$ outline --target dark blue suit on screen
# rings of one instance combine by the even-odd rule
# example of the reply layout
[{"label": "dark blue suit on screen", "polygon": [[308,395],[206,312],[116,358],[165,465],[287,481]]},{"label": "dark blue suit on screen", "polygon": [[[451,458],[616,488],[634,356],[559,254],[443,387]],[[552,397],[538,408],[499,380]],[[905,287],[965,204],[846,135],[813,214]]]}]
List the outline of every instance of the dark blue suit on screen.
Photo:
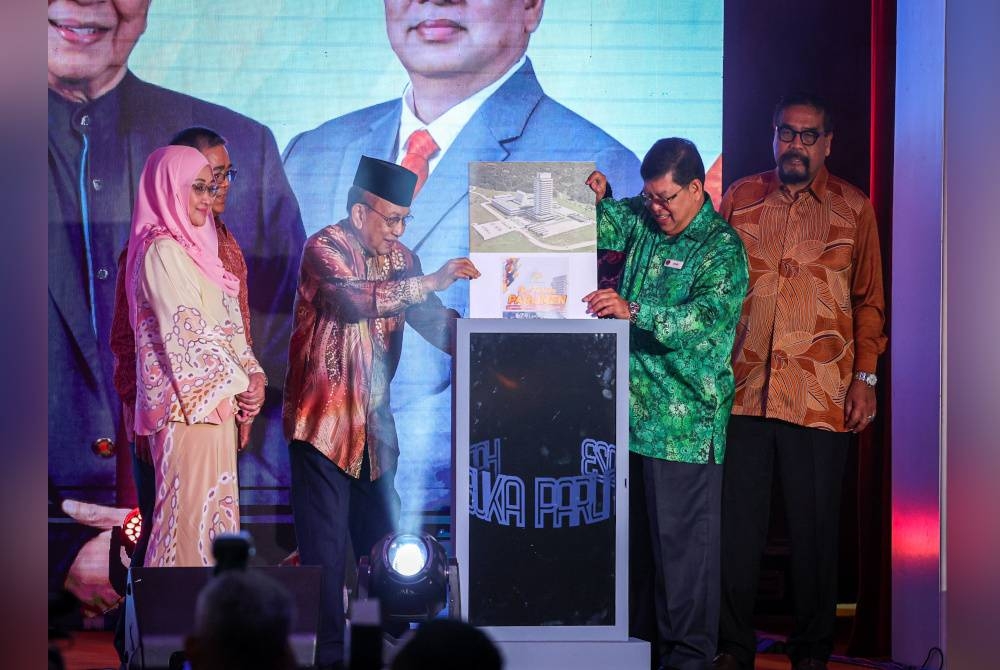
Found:
[{"label": "dark blue suit on screen", "polygon": [[[543,93],[529,59],[481,105],[444,155],[411,205],[413,220],[400,240],[419,256],[425,272],[433,272],[447,260],[469,254],[468,174],[470,161],[593,161],[622,196],[637,194],[642,187],[637,156],[605,132]],[[391,387],[391,406],[399,436],[402,462],[396,476],[404,510],[440,509],[450,503],[451,391],[451,358],[422,339],[408,326],[399,368]],[[398,98],[339,117],[292,139],[284,154],[286,173],[299,202],[307,235],[344,217],[347,197],[361,154],[394,162],[400,142],[398,135],[402,101]],[[445,304],[468,316],[468,282],[457,282],[439,295]]]}]

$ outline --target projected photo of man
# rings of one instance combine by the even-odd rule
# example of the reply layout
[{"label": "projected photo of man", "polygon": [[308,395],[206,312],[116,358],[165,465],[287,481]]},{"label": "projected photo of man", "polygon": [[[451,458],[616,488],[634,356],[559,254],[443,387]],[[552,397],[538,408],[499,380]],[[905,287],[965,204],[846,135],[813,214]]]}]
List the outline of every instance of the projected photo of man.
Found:
[{"label": "projected photo of man", "polygon": [[[255,438],[241,461],[241,485],[273,485],[287,479],[287,452],[280,425],[280,406],[298,258],[305,237],[297,205],[284,174],[274,136],[266,126],[226,108],[142,81],[130,69],[129,60],[146,27],[151,0],[49,0],[47,9],[48,159],[48,441],[50,496],[50,590],[68,587],[85,603],[113,595],[107,582],[107,549],[92,546],[95,541],[108,542],[105,522],[94,528],[61,522],[65,513],[82,505],[98,505],[101,513],[131,503],[130,447],[123,430],[121,403],[112,384],[113,356],[109,345],[119,254],[127,243],[140,174],[147,156],[184,128],[204,125],[226,136],[240,179],[232,183],[226,222],[246,256],[254,341],[269,382],[263,413],[255,423]],[[77,561],[80,548],[87,544],[103,561]],[[210,66],[201,76],[213,76]]]},{"label": "projected photo of man", "polygon": [[[407,230],[408,243],[426,266],[436,267],[451,258],[468,254],[468,164],[474,161],[594,161],[624,195],[639,193],[639,162],[632,152],[605,132],[544,93],[526,54],[530,38],[542,21],[545,0],[471,0],[467,2],[384,0],[386,31],[390,45],[410,78],[401,97],[341,116],[293,138],[284,152],[286,170],[301,207],[306,230],[310,233],[337,220],[361,153],[404,165],[418,174],[422,188],[413,203],[413,222]],[[447,504],[450,433],[450,357],[418,337],[407,337],[393,389],[393,412],[413,468],[401,469],[401,477],[436,486],[441,506]],[[468,286],[461,282],[444,292],[441,300],[468,315]],[[434,500],[406,500],[403,507],[417,509],[434,506]],[[420,472],[430,462],[438,472]]]}]

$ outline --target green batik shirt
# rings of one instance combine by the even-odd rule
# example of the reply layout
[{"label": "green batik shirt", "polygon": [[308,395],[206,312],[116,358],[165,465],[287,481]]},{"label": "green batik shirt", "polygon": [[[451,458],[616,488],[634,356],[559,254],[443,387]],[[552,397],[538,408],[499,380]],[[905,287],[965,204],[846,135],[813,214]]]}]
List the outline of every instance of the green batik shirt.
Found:
[{"label": "green batik shirt", "polygon": [[748,286],[748,262],[741,239],[707,200],[690,224],[677,236],[666,235],[649,217],[640,197],[620,200],[604,199],[597,205],[598,247],[626,253],[618,291],[623,298],[641,305],[630,331],[630,450],[646,456],[689,463],[723,462],[726,430],[735,388],[731,360],[735,329]]}]

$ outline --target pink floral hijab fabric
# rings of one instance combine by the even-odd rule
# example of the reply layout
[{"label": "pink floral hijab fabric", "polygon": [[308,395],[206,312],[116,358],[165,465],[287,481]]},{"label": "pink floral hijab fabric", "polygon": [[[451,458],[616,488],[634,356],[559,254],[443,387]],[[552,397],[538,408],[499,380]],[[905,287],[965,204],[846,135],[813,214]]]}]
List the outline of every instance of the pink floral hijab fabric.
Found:
[{"label": "pink floral hijab fabric", "polygon": [[237,296],[239,289],[239,279],[224,268],[218,254],[218,241],[216,227],[211,219],[201,226],[193,226],[188,215],[188,206],[192,185],[201,170],[209,164],[206,158],[196,149],[184,146],[168,146],[157,149],[148,157],[140,179],[139,190],[133,212],[131,233],[128,246],[126,266],[126,291],[128,302],[130,323],[135,329],[136,313],[135,287],[146,250],[155,239],[168,236],[178,242],[206,278],[230,296]]}]

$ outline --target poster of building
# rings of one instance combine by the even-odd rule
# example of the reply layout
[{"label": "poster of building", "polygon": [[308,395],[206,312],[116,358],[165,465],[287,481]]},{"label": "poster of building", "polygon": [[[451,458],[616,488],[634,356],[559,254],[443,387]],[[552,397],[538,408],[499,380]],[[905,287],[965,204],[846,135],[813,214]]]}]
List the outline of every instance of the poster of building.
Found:
[{"label": "poster of building", "polygon": [[469,167],[469,201],[470,257],[482,274],[481,278],[471,283],[469,316],[473,318],[586,318],[582,297],[596,288],[596,211],[593,194],[584,182],[596,166],[591,162],[472,162]]}]

